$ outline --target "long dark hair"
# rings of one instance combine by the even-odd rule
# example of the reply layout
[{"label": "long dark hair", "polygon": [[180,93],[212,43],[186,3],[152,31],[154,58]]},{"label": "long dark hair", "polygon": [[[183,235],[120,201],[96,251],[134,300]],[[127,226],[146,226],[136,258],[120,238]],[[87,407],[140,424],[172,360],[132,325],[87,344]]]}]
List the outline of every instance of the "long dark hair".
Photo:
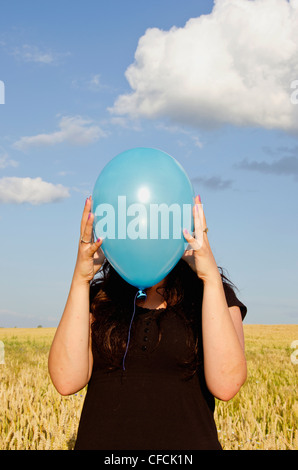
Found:
[{"label": "long dark hair", "polygon": [[[100,353],[101,360],[105,361],[107,368],[111,370],[120,368],[127,341],[128,330],[132,314],[132,308],[137,289],[126,282],[106,260],[103,265],[99,277],[90,284],[90,309],[93,319],[91,327],[92,335],[92,344]],[[157,317],[157,322],[159,326],[166,311],[175,306],[175,310],[182,317],[189,332],[189,344],[193,344],[192,354],[188,361],[180,366],[187,368],[191,375],[195,373],[202,364],[202,356],[201,317],[203,293],[203,283],[184,260],[181,259],[167,276],[164,284],[160,289],[160,293],[167,306],[167,309],[161,309]],[[221,271],[222,279],[228,282],[228,280]],[[158,339],[161,340],[161,328]]]}]

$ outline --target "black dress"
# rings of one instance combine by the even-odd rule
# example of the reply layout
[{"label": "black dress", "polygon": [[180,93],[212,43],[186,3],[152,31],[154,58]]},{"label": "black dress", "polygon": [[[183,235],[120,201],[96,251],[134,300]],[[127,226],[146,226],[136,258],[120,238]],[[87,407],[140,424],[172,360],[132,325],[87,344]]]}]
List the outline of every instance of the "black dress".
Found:
[{"label": "black dress", "polygon": [[[134,336],[132,336],[125,364],[125,370],[107,371],[95,347],[93,348],[94,362],[92,376],[89,383],[79,425],[75,450],[220,450],[221,446],[218,440],[213,414],[215,401],[205,384],[203,371],[196,373],[191,379],[185,380],[185,370],[180,364],[190,356],[186,338],[189,336],[184,322],[176,308],[163,309],[161,325],[162,333],[160,341],[158,339],[159,330],[156,319],[161,314],[161,310],[153,310],[136,307]],[[246,308],[236,297],[233,291],[226,286],[225,290],[228,306],[240,306],[243,319],[246,313]]]}]

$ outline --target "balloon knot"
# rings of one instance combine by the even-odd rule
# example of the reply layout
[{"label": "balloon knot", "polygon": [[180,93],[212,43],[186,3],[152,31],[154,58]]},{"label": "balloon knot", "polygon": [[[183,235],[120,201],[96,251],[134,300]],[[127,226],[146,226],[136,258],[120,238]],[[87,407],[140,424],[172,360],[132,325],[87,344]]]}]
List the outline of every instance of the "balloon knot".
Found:
[{"label": "balloon knot", "polygon": [[137,293],[137,297],[138,299],[140,298],[144,298],[144,300],[147,296],[146,292],[143,290],[139,290]]}]

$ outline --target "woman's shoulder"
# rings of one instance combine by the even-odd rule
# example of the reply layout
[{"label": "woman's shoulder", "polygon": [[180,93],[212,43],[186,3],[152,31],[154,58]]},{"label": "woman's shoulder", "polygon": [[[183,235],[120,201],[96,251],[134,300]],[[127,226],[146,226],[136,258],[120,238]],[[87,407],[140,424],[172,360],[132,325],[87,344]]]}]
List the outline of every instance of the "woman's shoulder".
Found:
[{"label": "woman's shoulder", "polygon": [[223,285],[225,293],[227,303],[228,307],[238,306],[240,308],[242,319],[243,320],[246,315],[247,311],[247,307],[241,302],[236,294],[236,289],[234,285],[232,283],[228,282],[224,279],[223,280]]}]

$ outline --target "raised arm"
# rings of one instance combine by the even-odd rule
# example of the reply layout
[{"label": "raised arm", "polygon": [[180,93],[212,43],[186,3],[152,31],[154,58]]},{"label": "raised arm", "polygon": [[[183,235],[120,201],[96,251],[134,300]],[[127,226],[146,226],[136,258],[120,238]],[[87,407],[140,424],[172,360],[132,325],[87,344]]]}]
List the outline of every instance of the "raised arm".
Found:
[{"label": "raised arm", "polygon": [[86,200],[81,222],[80,238],[76,263],[68,297],[62,317],[57,329],[50,351],[48,362],[49,372],[53,383],[58,392],[63,395],[70,395],[82,389],[88,382],[91,376],[93,361],[91,349],[90,326],[89,297],[90,282],[102,264],[104,257],[100,249],[102,240],[98,239],[95,243],[91,243],[92,235],[92,227],[94,216],[91,212],[91,197]]},{"label": "raised arm", "polygon": [[221,276],[214,258],[207,236],[205,218],[202,205],[199,199],[196,199],[196,205],[194,209],[195,239],[189,233],[184,232],[185,239],[191,245],[194,264],[194,268],[197,274],[203,280],[204,288],[202,310],[202,329],[204,360],[204,370],[206,383],[211,393],[219,399],[226,401],[236,395],[246,379],[246,362],[244,352],[244,342],[241,313],[239,307],[228,308]]}]

